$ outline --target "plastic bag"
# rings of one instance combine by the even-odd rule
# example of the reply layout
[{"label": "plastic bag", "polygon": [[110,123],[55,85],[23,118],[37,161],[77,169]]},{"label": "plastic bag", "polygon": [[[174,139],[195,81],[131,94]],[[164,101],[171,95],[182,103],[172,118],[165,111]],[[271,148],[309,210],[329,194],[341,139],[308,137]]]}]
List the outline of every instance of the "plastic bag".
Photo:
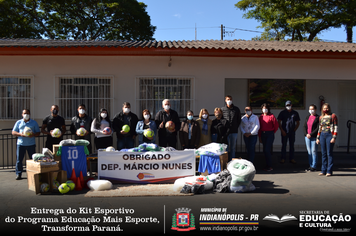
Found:
[{"label": "plastic bag", "polygon": [[226,152],[227,145],[226,144],[216,143],[209,143],[211,144],[207,144],[203,146],[202,146],[196,150],[196,155],[221,155]]},{"label": "plastic bag", "polygon": [[236,192],[242,192],[251,191],[255,189],[253,185],[251,185],[255,175],[256,171],[254,166],[250,161],[243,159],[239,159],[235,160],[232,160],[232,161],[228,163],[227,168],[231,175],[231,182],[230,187],[231,191]]}]

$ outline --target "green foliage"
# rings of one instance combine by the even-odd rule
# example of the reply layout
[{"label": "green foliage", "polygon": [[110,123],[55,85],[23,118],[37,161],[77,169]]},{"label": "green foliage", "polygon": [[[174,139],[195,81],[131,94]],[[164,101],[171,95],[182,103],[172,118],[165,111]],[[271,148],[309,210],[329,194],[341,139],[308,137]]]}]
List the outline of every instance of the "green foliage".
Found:
[{"label": "green foliage", "polygon": [[156,27],[152,26],[150,22],[150,17],[146,11],[146,6],[144,3],[134,0],[35,0],[0,0],[0,37],[15,38],[40,38],[63,39],[88,40],[152,40],[154,32]]},{"label": "green foliage", "polygon": [[237,8],[246,12],[243,16],[248,19],[255,19],[261,23],[260,29],[261,28],[265,29],[265,33],[254,39],[263,40],[283,40],[312,41],[317,40],[317,35],[321,32],[328,29],[340,27],[348,23],[351,27],[356,25],[355,1],[349,0],[241,0],[234,6]]}]

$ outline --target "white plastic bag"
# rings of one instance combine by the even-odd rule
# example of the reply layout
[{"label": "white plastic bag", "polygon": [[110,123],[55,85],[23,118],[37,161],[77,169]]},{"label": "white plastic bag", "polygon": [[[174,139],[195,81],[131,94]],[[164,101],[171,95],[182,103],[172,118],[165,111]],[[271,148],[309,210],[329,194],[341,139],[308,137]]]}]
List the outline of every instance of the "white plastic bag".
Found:
[{"label": "white plastic bag", "polygon": [[255,189],[255,188],[252,183],[252,181],[255,175],[256,171],[254,166],[250,161],[243,159],[237,159],[230,162],[229,162],[227,166],[227,170],[230,172],[232,180],[231,179],[230,190],[234,192],[242,192],[251,191]]},{"label": "white plastic bag", "polygon": [[112,188],[112,183],[110,181],[106,180],[90,180],[89,182],[88,180],[87,186],[92,190],[97,191],[108,190]]},{"label": "white plastic bag", "polygon": [[207,144],[203,146],[202,146],[196,150],[196,155],[212,155],[210,154],[217,155],[221,155],[226,152],[227,145],[226,144],[216,143],[212,142],[214,143]]}]

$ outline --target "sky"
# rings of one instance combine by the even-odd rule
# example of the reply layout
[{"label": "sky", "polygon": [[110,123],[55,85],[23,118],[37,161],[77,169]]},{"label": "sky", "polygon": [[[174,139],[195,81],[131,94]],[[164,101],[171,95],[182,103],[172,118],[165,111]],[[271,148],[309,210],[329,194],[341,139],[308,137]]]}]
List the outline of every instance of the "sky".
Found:
[{"label": "sky", "polygon": [[[234,6],[239,0],[149,0],[138,0],[144,2],[147,6],[146,10],[151,18],[151,24],[157,27],[153,37],[158,41],[201,40],[221,40],[221,25],[225,26],[225,31],[229,32],[225,35],[224,40],[231,40],[238,39],[247,40],[260,35],[263,29],[257,27],[261,24],[253,19],[247,19],[243,18],[244,12],[238,9]],[[323,31],[318,37],[323,40],[339,41],[346,42],[346,33],[344,28],[340,28]],[[354,38],[356,38],[356,31],[354,28]]]}]

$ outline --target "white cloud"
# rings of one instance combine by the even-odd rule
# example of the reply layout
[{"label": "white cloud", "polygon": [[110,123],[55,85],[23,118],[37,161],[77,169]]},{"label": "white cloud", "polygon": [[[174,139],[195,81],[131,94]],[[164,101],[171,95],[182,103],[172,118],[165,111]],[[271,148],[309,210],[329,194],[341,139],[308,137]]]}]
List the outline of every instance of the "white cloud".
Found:
[{"label": "white cloud", "polygon": [[181,14],[177,13],[173,15],[173,16],[177,18],[181,18]]}]

